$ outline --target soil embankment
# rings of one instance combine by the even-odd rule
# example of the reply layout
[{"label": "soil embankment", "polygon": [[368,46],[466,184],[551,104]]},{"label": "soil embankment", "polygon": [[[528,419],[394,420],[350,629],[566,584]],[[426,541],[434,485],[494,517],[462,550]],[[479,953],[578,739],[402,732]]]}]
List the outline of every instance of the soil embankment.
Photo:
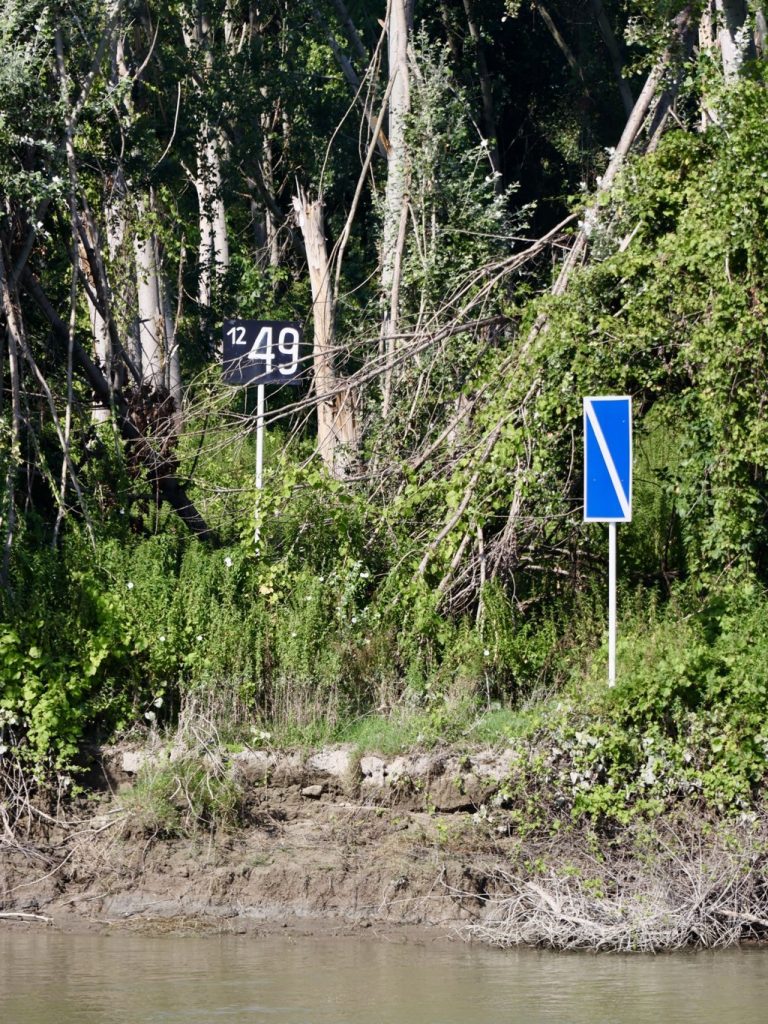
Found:
[{"label": "soil embankment", "polygon": [[659,818],[622,826],[572,822],[567,803],[542,773],[533,792],[514,751],[435,751],[387,758],[330,748],[310,754],[254,749],[231,755],[206,746],[190,761],[189,750],[159,746],[153,749],[110,748],[101,752],[98,774],[104,788],[66,818],[29,809],[26,823],[0,837],[0,919],[79,928],[122,926],[160,929],[258,931],[287,927],[303,933],[338,933],[364,928],[437,936],[460,934],[503,946],[525,944],[564,948],[660,951],[694,945],[712,947],[768,937],[768,813],[764,808],[718,819],[702,814],[701,806],[682,804]]},{"label": "soil embankment", "polygon": [[230,764],[247,800],[243,825],[227,831],[198,829],[187,835],[169,835],[136,810],[134,783],[162,756],[147,750],[113,748],[103,751],[102,766],[108,792],[75,820],[45,827],[45,842],[22,837],[0,852],[0,910],[3,914],[36,915],[66,927],[126,923],[158,927],[223,928],[239,931],[271,926],[329,930],[362,927],[438,927],[453,930],[483,914],[490,868],[508,860],[509,829],[489,815],[489,804],[509,769],[509,755],[488,751],[460,757],[446,752],[395,757],[355,756],[349,750],[324,750],[311,755],[255,751],[233,755]]}]

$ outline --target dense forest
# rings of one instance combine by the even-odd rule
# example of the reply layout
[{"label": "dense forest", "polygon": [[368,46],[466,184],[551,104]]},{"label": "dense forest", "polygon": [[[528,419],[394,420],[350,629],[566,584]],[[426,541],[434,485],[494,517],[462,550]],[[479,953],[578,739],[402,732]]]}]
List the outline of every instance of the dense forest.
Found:
[{"label": "dense forest", "polygon": [[[768,109],[765,14],[747,0],[227,0],[5,1],[0,12],[0,272],[2,347],[0,407],[0,765],[40,782],[77,769],[90,742],[173,725],[180,714],[204,714],[230,742],[364,741],[365,730],[388,729],[404,744],[512,738],[550,752],[543,769],[578,812],[622,818],[693,796],[721,809],[747,809],[758,795],[768,757],[768,518],[768,383],[765,286],[768,275]],[[635,443],[633,523],[619,528],[619,684],[605,686],[606,529],[582,522],[582,396],[631,394]],[[255,481],[256,388],[229,385],[221,376],[222,323],[233,318],[301,324],[301,386],[267,385],[263,480]]]}]

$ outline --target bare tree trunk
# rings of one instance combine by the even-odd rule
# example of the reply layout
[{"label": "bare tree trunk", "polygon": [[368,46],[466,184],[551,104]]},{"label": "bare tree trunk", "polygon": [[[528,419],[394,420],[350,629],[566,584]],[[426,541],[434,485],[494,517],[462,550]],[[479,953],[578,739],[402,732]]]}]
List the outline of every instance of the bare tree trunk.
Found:
[{"label": "bare tree trunk", "polygon": [[311,203],[301,191],[292,201],[304,239],[312,289],[314,334],[313,357],[314,385],[317,401],[317,445],[319,453],[332,473],[335,465],[336,443],[334,430],[332,397],[336,382],[333,359],[335,311],[323,224],[323,207],[321,199]]},{"label": "bare tree trunk", "polygon": [[534,0],[534,4],[557,46],[561,51],[576,77],[584,84],[584,75],[581,66],[567,42],[559,30],[547,8],[540,0]]},{"label": "bare tree trunk", "polygon": [[[153,232],[144,233],[140,222],[134,241],[138,305],[138,334],[142,357],[141,374],[142,383],[148,385],[156,392],[164,385],[165,321],[162,299],[162,290],[157,259],[157,243]],[[139,215],[141,221],[145,220],[148,212],[146,203],[142,199],[139,203]]]},{"label": "bare tree trunk", "polygon": [[0,512],[0,523],[4,529],[2,560],[0,564],[0,584],[6,589],[9,581],[10,557],[14,542],[16,523],[16,502],[15,487],[17,470],[20,464],[21,430],[21,404],[19,350],[19,325],[16,308],[9,288],[1,246],[0,248],[0,299],[6,322],[6,335],[8,343],[8,363],[11,388],[11,441],[4,483],[4,507]]},{"label": "bare tree trunk", "polygon": [[[719,58],[726,84],[737,80],[745,59],[761,47],[760,27],[762,12],[756,14],[754,39],[748,30],[747,17],[748,12],[745,0],[705,0],[699,23],[699,48],[702,53],[708,53],[714,59],[714,50],[719,49]],[[716,98],[703,95],[701,103],[701,129],[706,129],[708,124],[720,124]]]},{"label": "bare tree trunk", "polygon": [[198,302],[204,311],[211,307],[216,286],[229,267],[229,249],[224,202],[221,195],[222,181],[220,149],[221,142],[210,127],[206,127],[198,145],[198,161],[194,183],[198,198],[200,232]]},{"label": "bare tree trunk", "polygon": [[412,23],[412,5],[409,0],[391,0],[388,20],[389,98],[389,141],[387,179],[384,201],[384,215],[381,260],[382,265],[381,288],[385,310],[382,328],[382,348],[386,355],[387,367],[384,373],[382,415],[386,417],[391,406],[393,366],[399,323],[399,281],[407,220],[408,164],[407,157],[406,124],[410,109],[410,88],[408,62],[408,47]]},{"label": "bare tree trunk", "polygon": [[[271,126],[269,115],[265,114],[262,116],[263,154],[262,177],[266,190],[274,197],[274,180],[272,146],[270,138]],[[264,233],[270,266],[274,268],[278,267],[280,262],[278,238],[278,222],[269,204],[264,204]]]},{"label": "bare tree trunk", "polygon": [[[96,299],[98,289],[92,274],[85,249],[81,240],[78,245],[79,267],[80,272],[90,285],[86,290],[86,301],[94,344],[94,350],[97,362],[109,380],[112,376],[111,369],[112,364],[109,326],[100,309]],[[92,411],[92,420],[97,423],[108,421],[110,415],[110,407],[94,399]],[[100,244],[96,225],[92,217],[87,217],[84,222],[86,231],[90,237],[90,246],[96,250]]]},{"label": "bare tree trunk", "polygon": [[768,47],[768,22],[765,14],[762,8],[758,8],[755,14],[755,27],[754,36],[756,55],[761,59],[765,59]]},{"label": "bare tree trunk", "polygon": [[[711,57],[716,46],[715,35],[715,23],[714,0],[705,0],[700,17],[698,29],[698,38],[699,52]],[[701,129],[705,130],[709,125],[718,123],[717,113],[714,104],[709,101],[707,94],[703,93],[701,101]]]},{"label": "bare tree trunk", "polygon": [[720,47],[723,71],[726,82],[730,82],[737,78],[751,47],[751,41],[746,22],[748,13],[746,0],[715,0],[715,9],[717,13],[718,42]]},{"label": "bare tree trunk", "polygon": [[292,202],[304,240],[312,290],[314,334],[313,359],[314,385],[317,401],[317,448],[330,472],[337,477],[343,477],[357,449],[359,438],[356,393],[339,391],[334,362],[335,328],[335,300],[323,224],[323,206],[321,198],[311,203],[301,190]]},{"label": "bare tree trunk", "polygon": [[[229,267],[229,250],[225,208],[222,193],[222,165],[221,154],[224,148],[224,139],[205,117],[200,126],[197,142],[197,164],[193,177],[198,199],[200,236],[199,257],[198,301],[204,316],[210,308],[216,286]],[[196,19],[191,29],[184,29],[185,44],[191,53],[201,52],[206,76],[210,74],[214,61],[211,38],[211,25],[207,14],[202,13]]]},{"label": "bare tree trunk", "polygon": [[[164,333],[165,347],[165,377],[164,382],[173,401],[174,407],[174,420],[176,432],[180,432],[182,424],[181,414],[183,397],[180,362],[180,351],[177,333],[177,321],[174,317],[171,307],[171,301],[165,277],[161,272],[160,276],[161,292],[161,300],[165,329]],[[181,295],[181,281],[182,275],[180,266],[179,281],[179,291]],[[182,244],[181,260],[184,260],[184,248]]]},{"label": "bare tree trunk", "polygon": [[659,144],[678,95],[686,73],[686,64],[693,52],[697,35],[696,29],[690,23],[683,32],[680,39],[680,46],[676,61],[676,66],[672,75],[667,77],[667,83],[656,104],[649,122],[647,134],[646,154],[655,152]]}]

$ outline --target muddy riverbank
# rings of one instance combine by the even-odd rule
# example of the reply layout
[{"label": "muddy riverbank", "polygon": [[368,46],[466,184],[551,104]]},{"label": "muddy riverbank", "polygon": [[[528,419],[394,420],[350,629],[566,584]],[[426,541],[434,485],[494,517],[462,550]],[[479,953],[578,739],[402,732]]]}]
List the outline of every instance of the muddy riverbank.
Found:
[{"label": "muddy riverbank", "polygon": [[766,937],[768,926],[764,815],[712,824],[691,813],[618,835],[569,824],[537,831],[527,826],[514,785],[514,750],[439,751],[387,757],[338,748],[305,753],[265,750],[209,751],[191,768],[187,751],[159,746],[104,748],[91,779],[95,790],[63,813],[36,813],[0,845],[0,919],[13,924],[78,929],[116,928],[247,933],[286,929],[303,934],[345,934],[363,929],[399,938],[473,938],[501,946],[525,944],[562,948],[661,950],[693,945],[720,946]]},{"label": "muddy riverbank", "polygon": [[488,874],[497,861],[508,862],[504,848],[516,842],[488,810],[509,768],[509,754],[487,751],[461,758],[449,753],[390,758],[356,756],[348,750],[327,750],[309,754],[249,751],[231,757],[231,769],[247,800],[243,822],[238,828],[173,835],[151,821],[134,792],[156,765],[164,769],[169,753],[126,747],[105,749],[101,761],[103,792],[84,809],[55,823],[37,822],[33,832],[4,847],[0,860],[0,911],[17,922],[43,917],[64,928],[119,925],[243,931],[286,927],[308,933],[374,928],[416,936],[452,934],[484,912]]}]

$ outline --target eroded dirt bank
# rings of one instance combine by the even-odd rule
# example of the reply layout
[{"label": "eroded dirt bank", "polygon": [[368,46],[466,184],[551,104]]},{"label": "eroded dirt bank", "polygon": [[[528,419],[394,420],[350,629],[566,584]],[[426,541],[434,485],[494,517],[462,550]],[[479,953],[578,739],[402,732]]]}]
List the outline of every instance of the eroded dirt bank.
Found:
[{"label": "eroded dirt bank", "polygon": [[[71,928],[123,927],[248,932],[288,928],[301,933],[342,933],[368,927],[391,936],[471,937],[503,946],[526,944],[560,948],[660,951],[692,946],[716,947],[768,937],[768,813],[763,809],[712,819],[697,805],[683,804],[652,822],[639,817],[633,826],[573,824],[565,798],[546,779],[524,774],[515,751],[434,752],[387,758],[334,748],[308,754],[253,750],[231,755],[205,747],[190,761],[188,749],[115,747],[101,751],[93,781],[102,791],[62,817],[33,812],[0,838],[0,923]],[[235,793],[237,820],[205,820],[209,810]]]},{"label": "eroded dirt bank", "polygon": [[[232,768],[247,797],[243,826],[233,830],[169,837],[137,817],[130,796],[138,774],[167,755],[145,750],[113,748],[103,751],[102,772],[107,793],[63,826],[39,821],[36,831],[0,849],[0,913],[48,917],[54,925],[69,928],[120,924],[235,930],[275,927],[328,931],[372,926],[389,929],[438,929],[447,936],[484,914],[490,871],[508,860],[516,839],[491,802],[509,769],[509,754],[487,751],[460,758],[448,753],[389,758],[370,756],[357,758],[348,750],[326,750],[310,755],[254,751],[232,756]],[[9,916],[4,920],[35,920]]]}]

